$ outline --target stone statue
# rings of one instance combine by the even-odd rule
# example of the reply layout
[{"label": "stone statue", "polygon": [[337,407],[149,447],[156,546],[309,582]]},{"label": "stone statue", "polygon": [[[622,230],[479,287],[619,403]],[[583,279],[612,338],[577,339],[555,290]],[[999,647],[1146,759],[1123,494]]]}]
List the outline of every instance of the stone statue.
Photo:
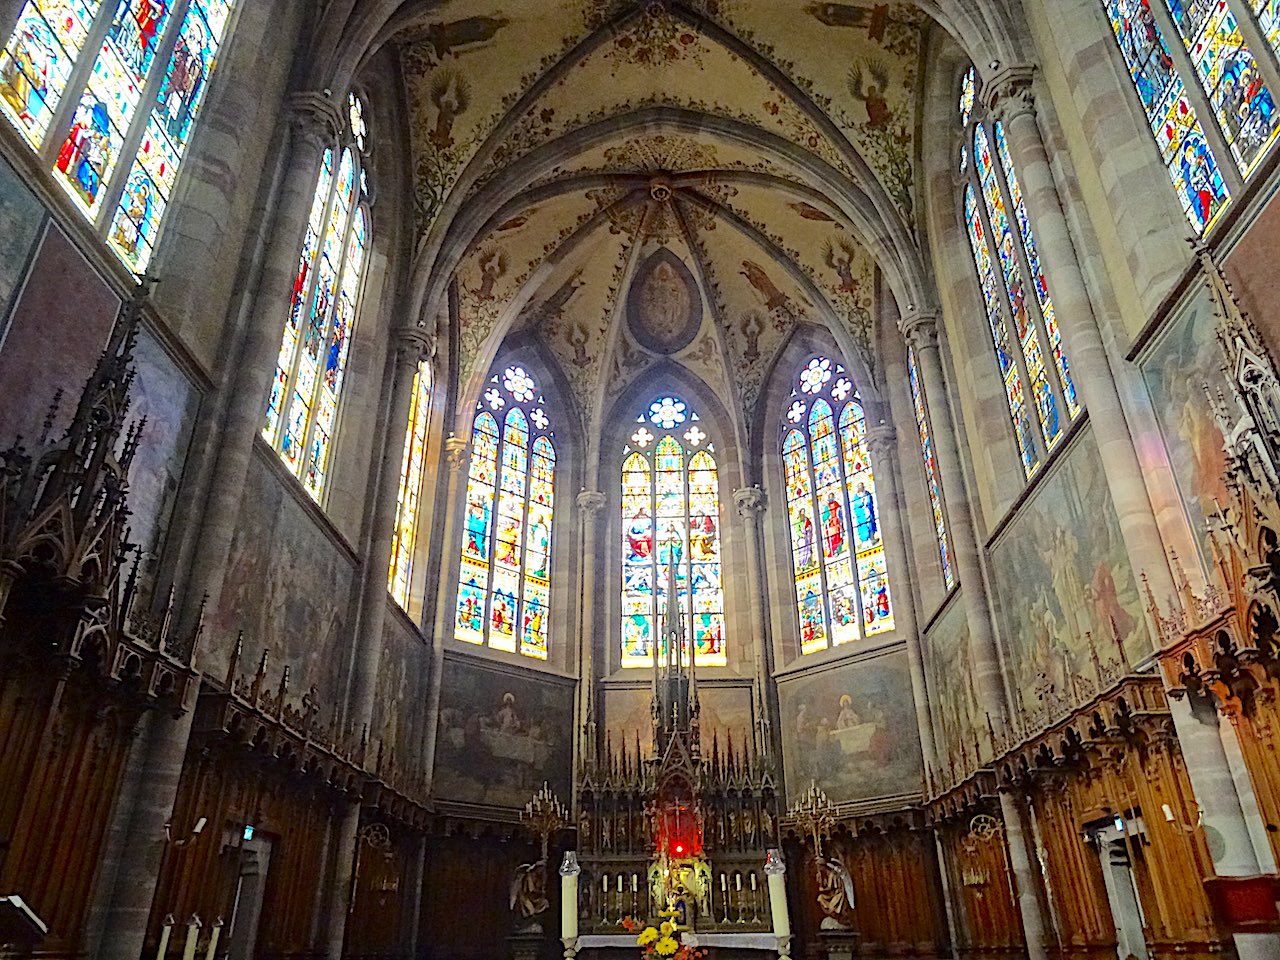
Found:
[{"label": "stone statue", "polygon": [[824,916],[820,926],[821,930],[848,930],[850,915],[856,903],[852,879],[847,869],[839,859],[824,859],[816,861],[816,875],[818,887],[817,902]]},{"label": "stone statue", "polygon": [[542,932],[542,927],[536,918],[548,909],[549,903],[546,893],[546,878],[545,859],[534,862],[522,864],[516,869],[510,888],[510,907],[516,914],[516,927],[526,932]]}]

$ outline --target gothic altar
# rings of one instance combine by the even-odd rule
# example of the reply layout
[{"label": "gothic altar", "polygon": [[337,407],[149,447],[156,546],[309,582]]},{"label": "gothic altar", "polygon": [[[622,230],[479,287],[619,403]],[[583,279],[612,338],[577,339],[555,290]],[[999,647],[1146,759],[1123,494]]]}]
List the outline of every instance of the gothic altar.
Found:
[{"label": "gothic altar", "polygon": [[[663,909],[672,909],[687,938],[703,944],[778,951],[765,867],[768,850],[779,846],[777,786],[771,758],[750,744],[702,742],[696,669],[678,617],[668,616],[651,681],[652,738],[649,744],[605,744],[603,750],[588,749],[578,772],[577,859],[582,869],[577,882],[580,947],[583,951],[626,946],[634,952],[635,937],[624,932],[623,921],[653,922]],[[678,595],[672,583],[666,596]]]}]

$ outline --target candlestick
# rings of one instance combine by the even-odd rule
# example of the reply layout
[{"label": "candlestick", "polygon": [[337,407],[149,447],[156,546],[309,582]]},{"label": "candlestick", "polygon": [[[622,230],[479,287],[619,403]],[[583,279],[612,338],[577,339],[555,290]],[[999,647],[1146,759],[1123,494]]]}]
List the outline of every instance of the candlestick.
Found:
[{"label": "candlestick", "polygon": [[223,924],[223,919],[219,916],[213,924],[212,931],[208,945],[206,956],[206,960],[215,960],[216,956],[217,948]]},{"label": "candlestick", "polygon": [[562,879],[562,939],[566,941],[575,940],[578,935],[579,906],[578,901],[578,886],[581,867],[578,862],[575,851],[566,851],[559,872]]},{"label": "candlestick", "polygon": [[162,932],[157,953],[157,960],[165,960],[165,959],[173,928],[176,922],[171,914],[165,916],[162,927]]},{"label": "candlestick", "polygon": [[187,934],[184,946],[183,960],[195,960],[198,943],[199,934],[202,924],[198,915],[193,915],[187,925]]},{"label": "candlestick", "polygon": [[780,850],[775,848],[768,851],[764,868],[767,878],[774,935],[781,941],[789,940],[791,932],[785,886],[785,866]]}]

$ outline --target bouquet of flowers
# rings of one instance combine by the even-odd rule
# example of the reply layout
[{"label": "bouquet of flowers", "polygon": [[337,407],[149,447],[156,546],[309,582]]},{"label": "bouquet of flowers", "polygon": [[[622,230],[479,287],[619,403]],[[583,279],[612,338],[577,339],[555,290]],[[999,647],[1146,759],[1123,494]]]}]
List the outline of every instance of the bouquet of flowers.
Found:
[{"label": "bouquet of flowers", "polygon": [[637,933],[636,944],[643,948],[642,959],[661,958],[665,960],[699,960],[707,956],[707,952],[681,943],[679,938],[680,926],[676,921],[677,912],[673,909],[660,911],[662,919],[658,926],[646,925],[631,917],[623,918],[622,927],[629,932]]}]

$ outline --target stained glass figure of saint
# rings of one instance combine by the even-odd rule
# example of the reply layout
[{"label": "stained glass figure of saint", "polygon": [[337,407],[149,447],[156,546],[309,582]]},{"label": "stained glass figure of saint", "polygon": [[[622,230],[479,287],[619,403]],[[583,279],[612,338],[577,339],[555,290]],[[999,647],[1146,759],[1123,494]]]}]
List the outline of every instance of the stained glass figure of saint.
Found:
[{"label": "stained glass figure of saint", "polygon": [[477,407],[472,431],[470,464],[464,500],[458,596],[455,609],[454,636],[461,641],[540,659],[547,659],[556,453],[546,403],[531,374],[522,366],[510,365],[492,377]]},{"label": "stained glass figure of saint", "polygon": [[781,448],[793,569],[800,651],[805,654],[891,630],[893,621],[875,491],[874,473],[866,446],[866,428],[860,400],[843,365],[827,357],[812,357],[802,368],[794,384],[782,426]]}]

